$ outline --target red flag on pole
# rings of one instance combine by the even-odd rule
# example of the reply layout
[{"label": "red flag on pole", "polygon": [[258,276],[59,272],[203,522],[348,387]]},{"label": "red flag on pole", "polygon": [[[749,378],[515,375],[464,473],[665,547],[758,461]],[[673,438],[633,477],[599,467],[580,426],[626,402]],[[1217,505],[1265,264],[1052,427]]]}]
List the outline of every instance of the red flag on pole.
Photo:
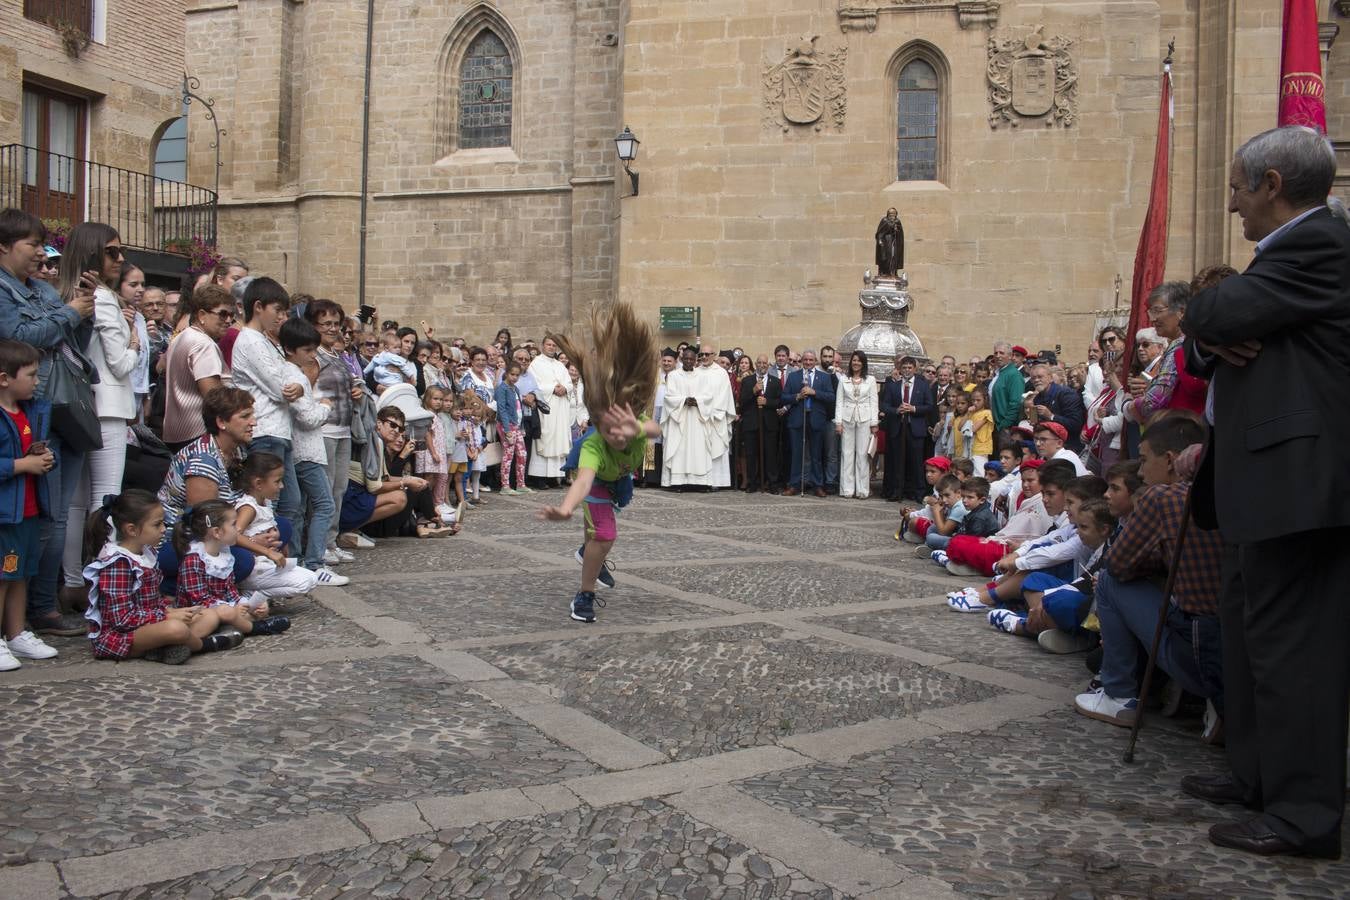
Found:
[{"label": "red flag on pole", "polygon": [[1301,125],[1313,128],[1326,135],[1326,119],[1316,4],[1313,0],[1284,0],[1278,126]]},{"label": "red flag on pole", "polygon": [[1173,113],[1171,70],[1172,56],[1165,59],[1161,82],[1160,108],[1149,204],[1136,253],[1133,275],[1128,332],[1126,336],[1126,354],[1122,362],[1122,382],[1135,353],[1135,333],[1147,324],[1147,300],[1151,291],[1163,281],[1166,263],[1169,210],[1170,162],[1170,143]]}]

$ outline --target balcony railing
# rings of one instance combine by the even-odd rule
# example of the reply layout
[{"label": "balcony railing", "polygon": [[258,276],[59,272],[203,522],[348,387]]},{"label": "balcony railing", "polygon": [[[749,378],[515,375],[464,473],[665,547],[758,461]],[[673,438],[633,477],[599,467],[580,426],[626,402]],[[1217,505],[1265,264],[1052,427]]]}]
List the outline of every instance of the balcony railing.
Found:
[{"label": "balcony railing", "polygon": [[117,230],[124,246],[158,252],[180,252],[176,245],[196,237],[209,246],[216,244],[217,194],[211,190],[142,173],[49,152],[18,144],[0,145],[0,207],[20,207],[46,220],[63,220],[73,226],[85,221],[104,222]]}]

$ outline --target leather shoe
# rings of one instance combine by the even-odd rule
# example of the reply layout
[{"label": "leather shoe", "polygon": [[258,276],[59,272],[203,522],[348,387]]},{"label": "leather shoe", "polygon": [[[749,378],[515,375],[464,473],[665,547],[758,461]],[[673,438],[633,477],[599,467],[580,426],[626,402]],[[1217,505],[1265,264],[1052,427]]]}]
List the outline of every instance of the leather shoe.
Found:
[{"label": "leather shoe", "polygon": [[820,487],[818,487],[814,490],[814,494],[816,497],[823,498],[827,496],[827,493],[825,489]]},{"label": "leather shoe", "polygon": [[1230,775],[1186,775],[1181,779],[1180,786],[1183,792],[1191,796],[1219,805],[1234,804],[1245,804],[1245,795]]},{"label": "leather shoe", "polygon": [[1271,830],[1259,816],[1243,822],[1216,824],[1209,829],[1210,841],[1217,845],[1265,856],[1284,855],[1295,855],[1320,858],[1338,859],[1341,854],[1338,840],[1334,838],[1302,846],[1293,844]]},{"label": "leather shoe", "polygon": [[782,496],[789,497],[795,496],[799,493],[797,489],[792,487],[788,487],[782,491]]}]

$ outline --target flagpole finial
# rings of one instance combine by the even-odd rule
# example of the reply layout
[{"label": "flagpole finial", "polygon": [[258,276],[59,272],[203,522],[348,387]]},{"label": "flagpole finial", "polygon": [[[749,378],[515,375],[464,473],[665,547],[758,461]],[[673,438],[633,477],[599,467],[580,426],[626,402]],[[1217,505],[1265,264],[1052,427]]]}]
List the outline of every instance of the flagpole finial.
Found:
[{"label": "flagpole finial", "polygon": [[1164,60],[1164,65],[1169,66],[1173,65],[1176,41],[1174,37],[1169,43],[1168,46],[1167,54]]}]

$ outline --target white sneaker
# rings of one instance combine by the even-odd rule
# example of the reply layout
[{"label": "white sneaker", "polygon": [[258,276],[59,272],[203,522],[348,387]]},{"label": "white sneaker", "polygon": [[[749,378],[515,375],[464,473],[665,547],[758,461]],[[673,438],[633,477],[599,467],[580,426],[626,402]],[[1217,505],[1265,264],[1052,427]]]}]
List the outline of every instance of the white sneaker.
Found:
[{"label": "white sneaker", "polygon": [[50,659],[58,656],[58,651],[46,643],[30,631],[25,631],[6,641],[9,651],[13,656],[31,659]]},{"label": "white sneaker", "polygon": [[344,561],[335,549],[329,549],[324,552],[323,561],[326,567],[340,564]]},{"label": "white sneaker", "polygon": [[356,557],[355,554],[341,548],[336,548],[334,552],[335,552],[340,562],[345,563],[355,561]]},{"label": "white sneaker", "polygon": [[1083,715],[1122,727],[1132,727],[1136,716],[1137,699],[1117,699],[1105,694],[1103,689],[1099,688],[1090,692],[1078,695],[1075,700],[1075,708]]},{"label": "white sneaker", "polygon": [[355,543],[357,548],[362,549],[371,549],[375,547],[375,541],[359,532],[355,532]]},{"label": "white sneaker", "polygon": [[334,572],[325,565],[315,571],[316,579],[319,586],[337,587],[346,585],[350,583],[350,579]]},{"label": "white sneaker", "polygon": [[479,484],[479,490],[483,493],[492,493],[492,489],[486,485]]},{"label": "white sneaker", "polygon": [[21,668],[21,663],[10,651],[5,640],[0,639],[0,671],[11,671]]}]

